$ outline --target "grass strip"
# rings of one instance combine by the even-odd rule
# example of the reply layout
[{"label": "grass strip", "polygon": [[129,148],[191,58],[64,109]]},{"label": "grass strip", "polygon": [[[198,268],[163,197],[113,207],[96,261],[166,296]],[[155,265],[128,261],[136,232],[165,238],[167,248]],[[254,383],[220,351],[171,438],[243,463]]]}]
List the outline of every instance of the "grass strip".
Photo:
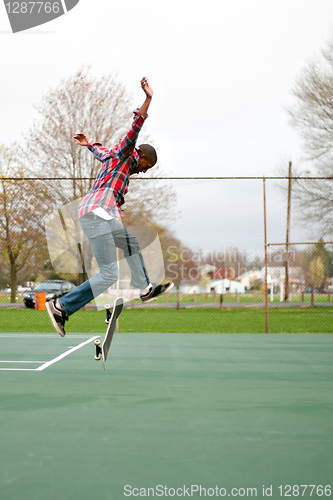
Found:
[{"label": "grass strip", "polygon": [[[209,308],[187,309],[150,309],[125,309],[120,318],[120,332],[182,333],[265,333],[265,314],[264,309],[228,309],[222,310]],[[275,308],[269,310],[269,333],[333,333],[333,309],[327,307],[297,308]],[[1,309],[0,314],[0,328],[2,332],[52,332],[53,328],[46,311],[39,311],[24,309]],[[105,332],[105,312],[92,309],[78,311],[72,316],[66,326],[67,332],[101,333]]]}]

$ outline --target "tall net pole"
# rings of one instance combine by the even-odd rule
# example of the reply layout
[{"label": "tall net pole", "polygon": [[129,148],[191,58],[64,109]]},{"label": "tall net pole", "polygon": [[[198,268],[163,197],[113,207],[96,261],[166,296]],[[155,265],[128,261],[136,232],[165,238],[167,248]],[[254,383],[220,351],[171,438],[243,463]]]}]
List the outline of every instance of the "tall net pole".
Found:
[{"label": "tall net pole", "polygon": [[269,331],[268,307],[268,266],[267,243],[267,227],[266,204],[266,180],[264,175],[263,180],[263,193],[264,215],[264,235],[265,257],[265,290],[264,294],[265,298],[265,330],[267,334]]}]

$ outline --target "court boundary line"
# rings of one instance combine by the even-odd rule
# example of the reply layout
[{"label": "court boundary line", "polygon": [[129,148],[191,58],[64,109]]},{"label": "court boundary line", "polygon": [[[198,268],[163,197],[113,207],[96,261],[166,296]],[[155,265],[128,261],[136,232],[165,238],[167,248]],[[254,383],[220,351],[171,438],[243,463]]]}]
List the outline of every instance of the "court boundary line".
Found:
[{"label": "court boundary line", "polygon": [[0,364],[3,363],[9,363],[26,364],[36,364],[45,363],[45,361],[39,360],[40,361],[26,360],[0,360]]},{"label": "court boundary line", "polygon": [[[63,353],[56,357],[46,362],[39,361],[35,363],[43,363],[36,368],[0,368],[0,371],[25,371],[40,372],[48,368],[54,364],[60,361],[74,352],[80,349],[86,345],[94,341],[101,336],[95,335],[87,340],[69,349]],[[13,363],[20,363],[24,364],[26,361],[10,361]],[[31,361],[27,361],[27,363],[34,363]]]},{"label": "court boundary line", "polygon": [[[59,334],[55,333],[41,333],[21,332],[0,332],[0,339],[5,338],[56,338],[60,338]],[[71,333],[66,336],[66,339],[71,338],[76,338],[74,339],[83,338],[87,338],[87,337],[92,334],[86,333],[77,334],[75,333]]]},{"label": "court boundary line", "polygon": [[99,338],[99,336],[95,336],[70,349],[53,359],[43,364],[34,370],[38,371],[42,371],[52,365],[60,361],[77,350],[81,349],[81,348]]}]

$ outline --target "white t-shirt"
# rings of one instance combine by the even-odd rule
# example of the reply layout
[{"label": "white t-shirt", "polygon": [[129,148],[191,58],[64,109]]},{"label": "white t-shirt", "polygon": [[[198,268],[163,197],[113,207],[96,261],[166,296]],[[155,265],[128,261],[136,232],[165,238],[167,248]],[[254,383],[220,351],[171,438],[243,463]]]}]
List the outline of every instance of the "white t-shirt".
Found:
[{"label": "white t-shirt", "polygon": [[110,220],[114,218],[114,217],[107,213],[106,210],[101,207],[99,207],[97,208],[92,210],[93,213],[99,217],[100,217],[105,220]]}]

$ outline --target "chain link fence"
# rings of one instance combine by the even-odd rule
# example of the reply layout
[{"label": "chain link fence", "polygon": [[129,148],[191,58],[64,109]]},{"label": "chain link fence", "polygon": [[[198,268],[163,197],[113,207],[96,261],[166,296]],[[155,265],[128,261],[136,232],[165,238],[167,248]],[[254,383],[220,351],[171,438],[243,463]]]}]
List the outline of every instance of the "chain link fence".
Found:
[{"label": "chain link fence", "polygon": [[[147,268],[154,278],[172,282],[176,285],[171,292],[148,304],[143,304],[139,297],[139,291],[131,288],[129,269],[122,255],[118,255],[120,273],[118,282],[84,309],[91,311],[119,296],[123,297],[130,315],[137,314],[136,331],[147,331],[147,317],[142,311],[162,317],[167,331],[176,311],[184,316],[176,316],[180,332],[185,328],[179,321],[188,323],[188,331],[209,332],[209,314],[214,315],[214,332],[225,331],[232,333],[248,331],[271,331],[269,320],[272,316],[273,332],[299,331],[299,314],[306,312],[304,333],[312,320],[317,332],[327,333],[332,331],[333,251],[331,219],[332,211],[332,177],[320,178],[281,177],[203,178],[138,178],[132,177],[122,223],[138,236]],[[33,179],[23,178],[2,178],[0,215],[2,224],[1,244],[0,305],[2,331],[15,331],[14,311],[30,309],[36,315],[46,314],[37,310],[43,298],[35,293],[46,293],[46,301],[54,294],[63,294],[86,279],[82,250],[84,243],[74,235],[77,225],[75,209],[68,217],[69,193],[78,179]],[[49,227],[49,239],[65,249],[53,255],[46,238]],[[288,314],[289,319],[282,318],[280,326],[274,314],[279,311]],[[60,205],[53,196],[55,192],[64,194]],[[147,195],[147,203],[136,195],[137,191]],[[26,320],[17,313],[17,327]],[[34,331],[34,318],[31,325],[26,324],[26,331]],[[229,323],[227,314],[234,314],[235,322]],[[50,231],[58,222],[60,232]],[[47,281],[45,291],[40,283]]]}]

